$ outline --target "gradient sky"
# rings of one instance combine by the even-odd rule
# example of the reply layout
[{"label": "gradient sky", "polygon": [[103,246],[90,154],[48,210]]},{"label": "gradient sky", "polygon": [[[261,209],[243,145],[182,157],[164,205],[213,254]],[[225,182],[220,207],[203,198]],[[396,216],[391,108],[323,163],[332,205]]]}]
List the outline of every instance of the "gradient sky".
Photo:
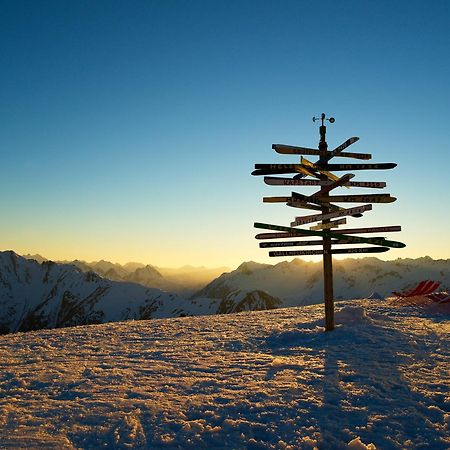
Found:
[{"label": "gradient sky", "polygon": [[[372,162],[397,162],[399,167],[390,171],[357,172],[356,180],[388,181],[387,192],[399,198],[395,204],[377,205],[364,218],[348,220],[348,226],[402,225],[403,232],[389,235],[406,243],[408,247],[383,254],[383,259],[428,256],[435,258],[450,258],[449,157],[450,81],[450,1],[227,1],[170,0],[150,1],[0,0],[0,187],[1,191],[0,248],[23,253],[38,253],[53,259],[109,260],[118,262],[139,261],[162,266],[201,265],[236,265],[245,260],[275,263],[281,259],[269,258],[254,239],[253,221],[287,225],[300,210],[260,202],[263,195],[289,195],[290,188],[265,186],[261,177],[250,176],[254,163],[295,162],[295,157],[274,154],[271,143],[317,147],[318,127],[310,118],[324,111],[337,119],[328,129],[327,140],[332,149],[352,135],[361,138],[350,150],[374,154]],[[301,187],[296,192],[313,192]]]}]

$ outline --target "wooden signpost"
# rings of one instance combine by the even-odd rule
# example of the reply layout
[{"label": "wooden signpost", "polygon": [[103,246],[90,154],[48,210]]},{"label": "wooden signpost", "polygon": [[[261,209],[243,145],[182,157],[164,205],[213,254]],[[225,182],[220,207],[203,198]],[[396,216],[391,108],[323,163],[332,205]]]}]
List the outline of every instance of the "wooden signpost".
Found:
[{"label": "wooden signpost", "polygon": [[[359,137],[351,137],[332,151],[328,151],[325,121],[334,122],[334,118],[326,118],[324,112],[319,119],[314,117],[312,121],[321,120],[319,130],[320,138],[318,149],[273,143],[272,147],[277,153],[291,155],[310,155],[320,157],[315,163],[301,157],[300,163],[278,164],[256,164],[252,175],[296,174],[291,178],[268,176],[264,176],[264,183],[273,186],[318,186],[318,191],[311,195],[305,195],[293,192],[288,196],[263,197],[263,203],[283,203],[289,206],[320,212],[307,216],[295,217],[290,227],[260,223],[254,223],[255,228],[277,231],[270,233],[260,233],[255,236],[259,240],[274,239],[288,239],[315,236],[321,239],[272,242],[262,242],[258,245],[263,248],[318,245],[323,248],[316,250],[278,250],[269,252],[270,257],[282,257],[302,255],[322,255],[323,260],[325,317],[325,328],[328,332],[334,329],[334,305],[332,259],[332,254],[373,253],[387,252],[392,248],[403,248],[406,244],[381,237],[370,237],[354,236],[354,234],[381,233],[401,231],[401,226],[391,226],[341,229],[337,227],[346,223],[345,217],[360,217],[366,212],[372,210],[372,203],[391,203],[397,199],[389,194],[366,194],[350,195],[345,192],[341,195],[329,195],[330,191],[339,188],[347,189],[357,187],[382,189],[387,185],[383,181],[354,181],[354,173],[347,173],[341,176],[334,175],[333,171],[385,170],[396,167],[396,163],[364,163],[354,164],[328,163],[332,158],[339,157],[369,160],[373,155],[366,153],[343,152],[346,148],[358,141]],[[362,203],[362,205],[349,208],[334,203]],[[320,222],[309,229],[295,227],[315,222]],[[341,248],[341,245],[365,244],[370,246]],[[331,247],[335,245],[340,245],[335,249]]]}]

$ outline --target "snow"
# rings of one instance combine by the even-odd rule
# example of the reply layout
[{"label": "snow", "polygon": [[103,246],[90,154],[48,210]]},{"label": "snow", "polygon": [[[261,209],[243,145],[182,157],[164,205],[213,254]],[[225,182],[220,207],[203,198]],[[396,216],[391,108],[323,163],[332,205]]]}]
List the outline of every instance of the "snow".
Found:
[{"label": "snow", "polygon": [[112,323],[5,335],[0,337],[0,448],[53,448],[57,449],[130,448],[170,449],[212,448],[286,449],[450,449],[449,317],[429,310],[399,307],[380,301],[355,300],[337,303],[336,329],[328,334],[323,331],[323,305],[226,315]]},{"label": "snow", "polygon": [[190,303],[178,295],[132,283],[112,281],[101,277],[92,272],[83,273],[74,266],[47,262],[42,264],[21,257],[10,251],[0,253],[0,333],[21,330],[58,327],[77,324],[94,323],[132,319],[174,317],[186,312],[182,306],[189,307]]},{"label": "snow", "polygon": [[[274,265],[256,263],[251,261],[243,263],[235,270],[220,276],[191,298],[198,298],[224,299],[229,292],[236,292],[240,290],[244,293],[260,290],[275,298],[281,299],[283,307],[300,306],[321,303],[323,296],[323,278],[321,262],[313,263],[294,258],[291,262],[284,261]],[[402,259],[391,261],[384,261],[372,257],[368,258],[351,258],[333,261],[334,294],[336,299],[365,298],[372,295],[382,299],[392,294],[393,291],[399,291],[417,285],[418,281],[427,279],[440,281],[443,289],[450,287],[450,259],[442,260],[434,260],[430,258]]]}]

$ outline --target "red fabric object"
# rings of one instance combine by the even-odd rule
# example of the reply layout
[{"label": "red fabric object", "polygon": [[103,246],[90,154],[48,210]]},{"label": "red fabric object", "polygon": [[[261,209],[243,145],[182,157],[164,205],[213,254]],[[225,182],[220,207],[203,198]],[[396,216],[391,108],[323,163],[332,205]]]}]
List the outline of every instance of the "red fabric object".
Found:
[{"label": "red fabric object", "polygon": [[440,286],[440,282],[429,280],[425,280],[418,283],[414,288],[401,292],[394,292],[394,294],[398,296],[396,297],[403,298],[416,296],[423,295],[427,295],[432,293]]}]

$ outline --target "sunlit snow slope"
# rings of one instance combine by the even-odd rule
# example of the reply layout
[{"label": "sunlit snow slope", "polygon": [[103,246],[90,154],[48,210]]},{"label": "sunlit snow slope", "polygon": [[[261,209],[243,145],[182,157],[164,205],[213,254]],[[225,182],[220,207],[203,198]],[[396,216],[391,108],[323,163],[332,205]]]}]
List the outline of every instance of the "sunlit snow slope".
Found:
[{"label": "sunlit snow slope", "polygon": [[[322,262],[312,263],[297,258],[289,262],[284,261],[274,265],[245,262],[232,272],[223,274],[194,295],[191,299],[200,300],[205,298],[214,299],[221,301],[232,300],[231,296],[244,295],[257,289],[276,299],[280,306],[297,306],[321,303],[323,299],[323,274]],[[428,257],[413,259],[400,259],[392,261],[384,261],[371,257],[372,258],[334,260],[333,267],[334,295],[336,299],[367,298],[375,291],[384,297],[391,295],[393,291],[399,291],[408,287],[415,286],[421,280],[429,279],[441,282],[441,288],[450,289],[450,259],[442,260],[434,260]]]},{"label": "sunlit snow slope", "polygon": [[321,326],[322,306],[315,306],[216,316],[115,323],[3,335],[0,341],[0,448],[104,448],[197,449],[201,448],[318,449],[446,449],[450,447],[449,323],[446,316],[434,312],[392,307],[383,302],[353,301],[338,304],[337,330],[325,334]]},{"label": "sunlit snow slope", "polygon": [[72,265],[58,264],[48,261],[41,263],[23,258],[11,251],[0,252],[0,333],[34,330],[44,328],[51,328],[134,319],[143,319],[179,316],[184,313],[184,300],[177,295],[131,283],[111,281],[92,272],[85,273]]}]

